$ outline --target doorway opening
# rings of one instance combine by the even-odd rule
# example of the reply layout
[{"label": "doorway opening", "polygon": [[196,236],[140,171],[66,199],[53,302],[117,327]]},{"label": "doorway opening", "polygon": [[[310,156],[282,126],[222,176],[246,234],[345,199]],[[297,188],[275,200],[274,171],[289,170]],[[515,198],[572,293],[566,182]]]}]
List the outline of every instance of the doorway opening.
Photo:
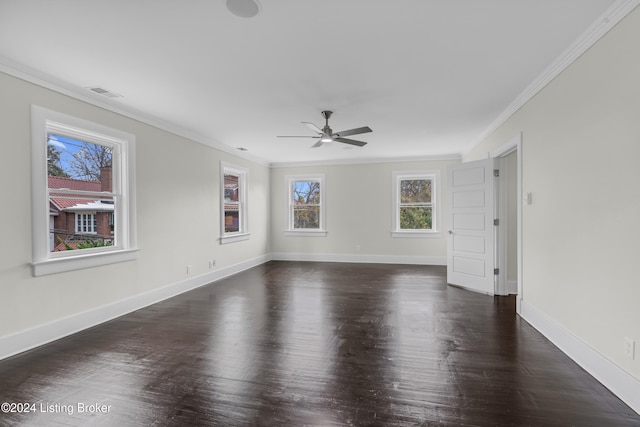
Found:
[{"label": "doorway opening", "polygon": [[522,182],[522,134],[520,133],[489,155],[495,159],[500,175],[496,185],[495,210],[499,222],[495,230],[495,257],[496,267],[500,273],[495,276],[495,295],[508,295],[517,294],[516,301],[516,311],[520,313],[520,301],[523,295],[522,282],[522,209],[523,205]]}]

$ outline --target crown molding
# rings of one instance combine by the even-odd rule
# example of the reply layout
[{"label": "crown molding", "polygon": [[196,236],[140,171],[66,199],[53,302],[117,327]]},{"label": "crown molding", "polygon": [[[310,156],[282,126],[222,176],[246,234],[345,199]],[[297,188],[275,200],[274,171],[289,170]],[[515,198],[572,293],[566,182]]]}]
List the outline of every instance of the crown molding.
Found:
[{"label": "crown molding", "polygon": [[298,167],[321,166],[349,165],[364,164],[400,163],[413,162],[436,161],[459,161],[462,159],[462,155],[458,153],[452,154],[437,155],[423,156],[400,157],[370,158],[336,159],[330,160],[332,159],[313,161],[291,162],[273,162],[268,165],[272,168],[285,168]]},{"label": "crown molding", "polygon": [[516,112],[556,77],[574,62],[625,17],[640,5],[640,0],[618,0],[597,20],[531,83],[525,89],[490,125],[467,149],[462,152],[463,158],[479,144],[502,125]]},{"label": "crown molding", "polygon": [[261,158],[238,150],[211,138],[202,135],[165,120],[152,116],[130,107],[123,106],[117,100],[113,101],[50,75],[15,62],[3,56],[0,56],[0,71],[6,74],[100,108],[123,116],[204,145],[263,166],[269,166],[268,162]]}]

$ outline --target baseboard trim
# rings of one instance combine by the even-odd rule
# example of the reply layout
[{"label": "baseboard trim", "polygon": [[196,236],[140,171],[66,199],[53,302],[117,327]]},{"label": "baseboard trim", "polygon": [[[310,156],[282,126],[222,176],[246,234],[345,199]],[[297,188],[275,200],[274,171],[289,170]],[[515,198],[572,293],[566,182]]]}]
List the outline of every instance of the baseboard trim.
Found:
[{"label": "baseboard trim", "polygon": [[545,314],[533,306],[524,301],[520,301],[520,316],[541,333],[562,351],[635,411],[640,414],[640,381],[606,358],[555,322]]},{"label": "baseboard trim", "polygon": [[427,265],[433,265],[446,266],[446,256],[408,256],[386,255],[367,255],[345,254],[329,254],[307,253],[271,253],[272,260],[285,261],[302,261],[325,262],[358,263],[400,264]]},{"label": "baseboard trim", "polygon": [[0,337],[0,360],[4,359],[86,329],[108,321],[183,293],[225,278],[269,261],[272,257],[267,254],[216,270],[206,274],[194,277],[119,301],[25,330],[8,336]]}]

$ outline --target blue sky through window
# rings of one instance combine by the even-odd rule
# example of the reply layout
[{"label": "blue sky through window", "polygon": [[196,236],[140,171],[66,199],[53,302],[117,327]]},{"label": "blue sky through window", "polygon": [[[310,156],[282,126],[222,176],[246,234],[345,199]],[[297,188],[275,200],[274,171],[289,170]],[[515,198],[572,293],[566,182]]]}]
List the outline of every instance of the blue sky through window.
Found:
[{"label": "blue sky through window", "polygon": [[49,134],[47,144],[54,147],[60,152],[60,167],[71,176],[70,171],[70,164],[74,155],[84,144],[84,142],[61,135]]}]

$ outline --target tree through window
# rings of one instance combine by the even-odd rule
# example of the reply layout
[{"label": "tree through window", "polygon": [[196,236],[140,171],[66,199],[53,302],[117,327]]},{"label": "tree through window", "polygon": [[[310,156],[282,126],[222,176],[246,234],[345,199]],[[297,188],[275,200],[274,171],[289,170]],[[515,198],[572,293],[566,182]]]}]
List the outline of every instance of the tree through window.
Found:
[{"label": "tree through window", "polygon": [[400,230],[428,230],[432,229],[432,179],[402,179],[400,182]]},{"label": "tree through window", "polygon": [[288,222],[287,231],[293,234],[298,231],[306,235],[326,235],[324,212],[324,175],[304,175],[302,176],[287,176],[286,179],[288,187]]},{"label": "tree through window", "polygon": [[47,179],[50,208],[50,251],[53,252],[109,246],[114,242],[114,224],[113,217],[115,205],[115,194],[113,190],[113,177],[112,168],[113,146],[85,141],[55,133],[48,133],[47,138]]},{"label": "tree through window", "polygon": [[399,237],[414,235],[422,235],[426,237],[436,235],[438,231],[437,224],[436,187],[438,171],[399,171],[393,173],[393,221],[392,236]]},{"label": "tree through window", "polygon": [[38,276],[132,260],[137,258],[135,198],[135,135],[96,123],[33,105],[31,109],[32,178],[33,210],[32,214],[33,262],[33,275]]},{"label": "tree through window", "polygon": [[294,181],[292,190],[293,194],[293,229],[320,229],[320,181]]}]

